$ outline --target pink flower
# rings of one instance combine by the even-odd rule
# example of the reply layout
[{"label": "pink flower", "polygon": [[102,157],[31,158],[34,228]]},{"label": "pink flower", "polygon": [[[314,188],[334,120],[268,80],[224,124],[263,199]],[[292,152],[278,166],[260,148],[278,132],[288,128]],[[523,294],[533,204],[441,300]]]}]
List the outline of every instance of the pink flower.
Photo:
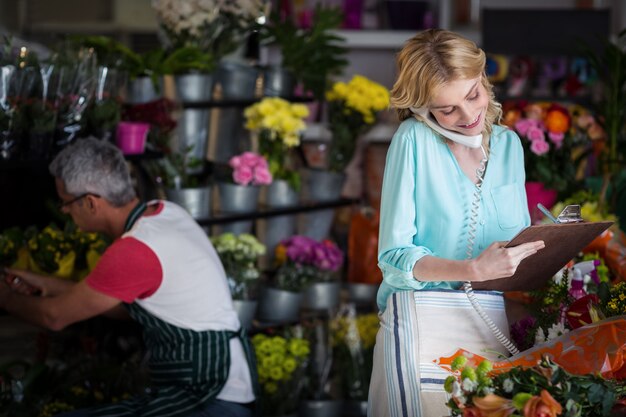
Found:
[{"label": "pink flower", "polygon": [[562,146],[565,135],[564,133],[557,133],[549,132],[548,135],[549,139],[555,144],[556,148],[557,149],[558,149]]},{"label": "pink flower", "polygon": [[538,141],[545,141],[545,135],[543,130],[538,126],[532,126],[528,129],[526,137],[533,142]]},{"label": "pink flower", "polygon": [[536,124],[538,123],[534,120],[528,119],[521,119],[515,123],[515,128],[521,136],[526,136],[527,133],[530,127],[538,125]]},{"label": "pink flower", "polygon": [[550,147],[548,143],[544,140],[533,140],[531,144],[530,148],[533,153],[540,156],[545,154],[549,151]]},{"label": "pink flower", "polygon": [[256,154],[252,152],[245,152],[241,154],[241,156],[242,164],[247,166],[250,167],[254,167],[259,164],[258,163],[259,159],[261,159],[260,155]]},{"label": "pink flower", "polygon": [[253,185],[268,185],[272,183],[273,178],[267,167],[267,163],[265,167],[261,166],[257,166],[254,172],[254,176]]},{"label": "pink flower", "polygon": [[253,173],[251,168],[246,166],[241,166],[237,169],[233,171],[233,179],[237,184],[242,185],[248,185],[252,181],[253,177]]},{"label": "pink flower", "polygon": [[229,161],[229,165],[233,170],[233,180],[236,184],[243,185],[247,185],[251,183],[254,185],[266,185],[271,183],[272,177],[269,171],[267,160],[261,155],[251,152],[245,152],[239,155],[233,156]]},{"label": "pink flower", "polygon": [[233,156],[229,161],[229,166],[234,169],[235,169],[241,166],[242,164],[242,158],[239,156]]}]

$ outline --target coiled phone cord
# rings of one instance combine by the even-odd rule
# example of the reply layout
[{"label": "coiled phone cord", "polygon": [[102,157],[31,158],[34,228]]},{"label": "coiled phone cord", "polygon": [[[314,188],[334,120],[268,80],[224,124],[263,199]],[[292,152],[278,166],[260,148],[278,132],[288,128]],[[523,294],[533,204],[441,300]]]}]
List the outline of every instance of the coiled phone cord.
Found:
[{"label": "coiled phone cord", "polygon": [[[475,185],[475,189],[471,206],[471,214],[468,235],[468,243],[466,251],[466,259],[473,259],[473,250],[476,238],[476,232],[478,220],[480,203],[482,192],[482,184],[484,180],[484,175],[488,158],[487,154],[483,146],[481,145],[483,156],[480,162],[479,166],[476,170],[477,183]],[[470,281],[465,281],[462,287],[468,299],[475,310],[492,332],[496,338],[512,355],[517,355],[519,351],[512,341],[507,338],[483,309],[475,295]]]}]

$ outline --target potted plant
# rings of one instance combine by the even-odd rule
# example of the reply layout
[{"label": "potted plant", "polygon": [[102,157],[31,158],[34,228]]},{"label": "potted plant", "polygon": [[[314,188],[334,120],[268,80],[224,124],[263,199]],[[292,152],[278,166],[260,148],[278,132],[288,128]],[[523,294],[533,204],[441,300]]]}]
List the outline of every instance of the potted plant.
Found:
[{"label": "potted plant", "polygon": [[210,170],[206,162],[191,155],[189,147],[186,152],[170,152],[163,158],[155,160],[147,160],[144,165],[154,180],[156,184],[162,187],[168,200],[175,202],[186,209],[194,219],[205,219],[211,216],[211,197]]},{"label": "potted plant", "polygon": [[246,328],[250,328],[257,309],[257,287],[260,274],[257,266],[259,257],[265,254],[265,247],[253,235],[245,233],[238,235],[229,232],[210,238],[224,267],[234,304],[242,326]]},{"label": "potted plant", "polygon": [[[222,179],[218,181],[218,191],[220,212],[227,214],[230,213],[250,213],[257,210],[260,186],[272,184],[272,176],[269,171],[269,166],[266,159],[261,155],[251,152],[244,152],[229,159],[228,166],[231,172]],[[235,222],[222,226],[222,231],[230,231],[236,234],[243,233],[249,233],[252,227],[253,221],[243,221],[239,222]]]},{"label": "potted plant", "polygon": [[[306,28],[299,28],[290,17],[281,17],[277,12],[272,13],[268,23],[260,28],[261,36],[265,43],[277,46],[281,53],[281,62],[279,69],[285,71],[293,76],[296,82],[301,82],[305,92],[310,91],[315,99],[319,101],[323,101],[329,77],[340,74],[349,62],[344,58],[348,51],[344,44],[346,40],[332,31],[340,27],[343,20],[342,12],[339,8],[322,6],[318,4],[315,9],[310,27]],[[272,94],[271,88],[273,83],[271,79],[276,68],[269,68],[266,73],[265,88],[270,87],[270,95],[276,95],[290,96],[293,91],[293,85],[290,91],[284,91]]]},{"label": "potted plant", "polygon": [[[328,311],[337,306],[339,302],[339,284],[336,275],[343,263],[343,252],[332,242],[327,240],[320,242],[305,236],[296,235],[282,241],[275,249],[275,255],[277,267],[262,295],[259,316],[267,321],[287,321],[296,319],[301,306],[311,310]],[[279,307],[275,297],[285,300],[284,307]]]},{"label": "potted plant", "polygon": [[272,335],[258,333],[251,337],[257,360],[257,370],[259,378],[261,407],[263,416],[297,416],[298,407],[302,394],[305,382],[305,371],[310,355],[310,344],[302,335],[302,328],[294,327]]},{"label": "potted plant", "polygon": [[340,310],[330,323],[334,363],[334,370],[339,379],[342,397],[346,399],[345,407],[351,410],[350,415],[365,415],[366,411],[373,360],[373,352],[380,321],[376,313],[359,314],[354,304],[350,303],[342,306]]}]

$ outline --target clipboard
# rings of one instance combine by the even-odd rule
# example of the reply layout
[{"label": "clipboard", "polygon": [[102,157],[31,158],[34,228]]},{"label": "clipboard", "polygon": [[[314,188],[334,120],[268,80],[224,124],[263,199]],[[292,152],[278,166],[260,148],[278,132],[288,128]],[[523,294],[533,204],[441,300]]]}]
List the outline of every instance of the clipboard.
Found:
[{"label": "clipboard", "polygon": [[473,289],[507,291],[528,291],[540,288],[594,239],[610,227],[614,222],[607,221],[605,222],[586,222],[532,225],[519,232],[505,247],[513,247],[523,243],[541,240],[545,241],[545,247],[536,253],[522,260],[514,275],[510,277],[480,282],[472,282]]}]

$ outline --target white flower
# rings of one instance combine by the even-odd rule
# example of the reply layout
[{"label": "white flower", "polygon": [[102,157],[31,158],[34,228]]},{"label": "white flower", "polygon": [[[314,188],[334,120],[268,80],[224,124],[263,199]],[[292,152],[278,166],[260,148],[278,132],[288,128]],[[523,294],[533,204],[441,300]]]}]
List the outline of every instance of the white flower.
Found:
[{"label": "white flower", "polygon": [[472,380],[468,378],[464,378],[462,382],[462,387],[465,392],[472,392],[477,388],[478,384],[476,381],[472,381]]},{"label": "white flower", "polygon": [[552,325],[552,326],[548,331],[547,341],[555,339],[559,337],[568,332],[563,323],[557,323]]},{"label": "white flower", "polygon": [[513,391],[514,387],[514,383],[510,378],[506,378],[503,382],[503,386],[502,384],[503,389],[506,393],[510,393]]},{"label": "white flower", "polygon": [[545,342],[546,340],[544,330],[540,327],[538,327],[535,334],[535,338],[534,345],[539,345]]}]

